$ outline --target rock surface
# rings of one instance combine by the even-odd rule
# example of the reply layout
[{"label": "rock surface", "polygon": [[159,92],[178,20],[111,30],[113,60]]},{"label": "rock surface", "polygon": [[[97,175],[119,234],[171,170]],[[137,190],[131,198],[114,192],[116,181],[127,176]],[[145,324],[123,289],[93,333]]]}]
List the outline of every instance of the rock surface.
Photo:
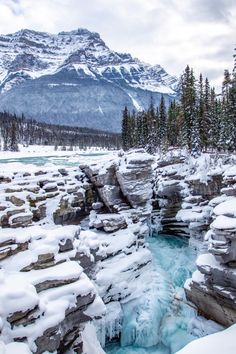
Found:
[{"label": "rock surface", "polygon": [[[71,168],[60,170],[47,168],[28,173],[10,173],[2,178],[0,186],[2,195],[0,199],[2,227],[0,241],[0,303],[4,303],[4,308],[0,307],[0,339],[8,342],[22,341],[29,352],[40,354],[47,352],[63,353],[69,348],[78,353],[85,353],[88,346],[87,329],[91,321],[98,322],[105,314],[106,309],[115,304],[121,309],[120,301],[128,301],[143,281],[140,276],[149,269],[151,254],[145,245],[145,238],[149,232],[147,224],[151,211],[150,198],[152,194],[152,168],[153,158],[143,152],[141,166],[135,157],[130,155],[128,160],[122,157],[115,161],[77,169]],[[77,224],[90,214],[89,226],[93,229],[82,230]],[[129,202],[123,192],[134,189]],[[138,168],[143,168],[144,172],[139,175]],[[107,333],[105,330],[102,341],[106,340]],[[117,174],[123,183],[122,188],[118,180]],[[144,181],[146,189],[144,194],[142,188]],[[97,351],[103,353],[98,343]],[[107,318],[104,323],[108,326],[110,322]],[[93,330],[90,335],[97,336]],[[127,179],[122,176],[122,170]]]},{"label": "rock surface", "polygon": [[209,204],[213,207],[213,221],[210,226],[210,230],[206,233],[206,238],[208,245],[208,253],[200,256],[197,260],[197,270],[193,275],[192,279],[186,283],[185,289],[187,298],[195,304],[200,312],[207,317],[212,319],[226,326],[230,326],[236,322],[236,243],[236,199],[232,193],[225,194],[226,191],[233,190],[236,180],[234,175],[232,176],[231,168],[225,171],[223,175],[223,182],[222,195],[211,200]]}]

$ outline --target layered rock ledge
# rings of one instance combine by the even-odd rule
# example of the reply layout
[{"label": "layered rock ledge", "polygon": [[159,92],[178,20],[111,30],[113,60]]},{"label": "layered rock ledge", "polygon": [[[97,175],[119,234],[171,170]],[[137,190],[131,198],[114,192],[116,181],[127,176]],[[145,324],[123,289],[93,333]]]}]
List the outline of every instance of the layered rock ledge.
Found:
[{"label": "layered rock ledge", "polygon": [[211,200],[209,204],[213,207],[213,213],[212,215],[213,221],[210,226],[210,230],[206,233],[205,240],[208,246],[208,252],[198,257],[197,262],[197,269],[192,278],[186,283],[185,288],[187,298],[197,306],[199,312],[208,318],[210,318],[226,326],[236,323],[236,199],[235,195],[236,179],[236,172],[235,168],[227,168],[223,174],[223,186],[220,196]]},{"label": "layered rock ledge", "polygon": [[[114,161],[78,168],[59,169],[55,168],[43,168],[30,172],[2,174],[0,180],[0,221],[1,225],[0,240],[0,304],[5,306],[0,306],[0,343],[6,352],[14,347],[15,352],[42,354],[48,352],[65,353],[68,348],[79,354],[91,352],[91,342],[96,343],[96,353],[104,353],[97,339],[94,322],[99,329],[101,318],[104,324],[109,324],[109,309],[116,308],[112,321],[121,321],[121,302],[129,300],[138,284],[142,273],[148,271],[152,256],[145,244],[145,237],[149,234],[148,221],[151,215],[152,180],[153,176],[152,164],[154,158],[142,151],[139,154],[120,157]],[[106,331],[100,341],[104,341],[111,335]]]}]

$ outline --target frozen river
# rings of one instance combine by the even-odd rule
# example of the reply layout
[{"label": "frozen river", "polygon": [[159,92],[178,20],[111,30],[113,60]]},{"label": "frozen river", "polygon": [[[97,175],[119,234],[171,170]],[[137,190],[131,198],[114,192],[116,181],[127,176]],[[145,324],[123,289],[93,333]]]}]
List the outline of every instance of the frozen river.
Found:
[{"label": "frozen river", "polygon": [[152,281],[151,289],[141,297],[123,305],[123,309],[124,315],[120,343],[115,343],[107,345],[105,349],[107,354],[172,354],[176,352],[192,340],[202,336],[209,332],[215,332],[214,323],[205,320],[197,315],[196,311],[185,303],[183,288],[184,283],[191,275],[195,269],[196,251],[188,245],[188,241],[184,238],[179,238],[172,236],[167,236],[159,235],[149,239],[149,246],[153,256]]}]

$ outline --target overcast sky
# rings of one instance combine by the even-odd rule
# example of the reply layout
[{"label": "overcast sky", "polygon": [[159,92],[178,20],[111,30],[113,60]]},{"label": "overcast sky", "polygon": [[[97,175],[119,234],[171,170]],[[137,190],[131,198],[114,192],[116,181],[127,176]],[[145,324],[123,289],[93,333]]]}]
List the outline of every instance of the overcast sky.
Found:
[{"label": "overcast sky", "polygon": [[232,55],[236,40],[236,0],[0,0],[0,33],[10,33],[25,28],[56,33],[63,30],[70,30],[82,27],[94,31],[99,32],[102,38],[111,49],[122,52],[128,52],[146,62],[153,64],[160,64],[171,74],[180,76],[187,63],[195,69],[196,75],[200,72],[209,77],[212,84],[217,85],[222,81],[222,73],[225,68],[232,69],[233,65]]}]

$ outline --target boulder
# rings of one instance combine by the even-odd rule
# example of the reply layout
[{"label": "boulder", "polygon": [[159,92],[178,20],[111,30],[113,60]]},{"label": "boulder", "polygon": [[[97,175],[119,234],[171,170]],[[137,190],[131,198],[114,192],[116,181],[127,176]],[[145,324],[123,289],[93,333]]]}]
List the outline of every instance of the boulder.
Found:
[{"label": "boulder", "polygon": [[112,232],[116,231],[120,229],[123,229],[127,227],[127,224],[125,219],[123,215],[115,214],[98,214],[93,222],[93,226],[98,229],[102,229],[107,232]]}]

